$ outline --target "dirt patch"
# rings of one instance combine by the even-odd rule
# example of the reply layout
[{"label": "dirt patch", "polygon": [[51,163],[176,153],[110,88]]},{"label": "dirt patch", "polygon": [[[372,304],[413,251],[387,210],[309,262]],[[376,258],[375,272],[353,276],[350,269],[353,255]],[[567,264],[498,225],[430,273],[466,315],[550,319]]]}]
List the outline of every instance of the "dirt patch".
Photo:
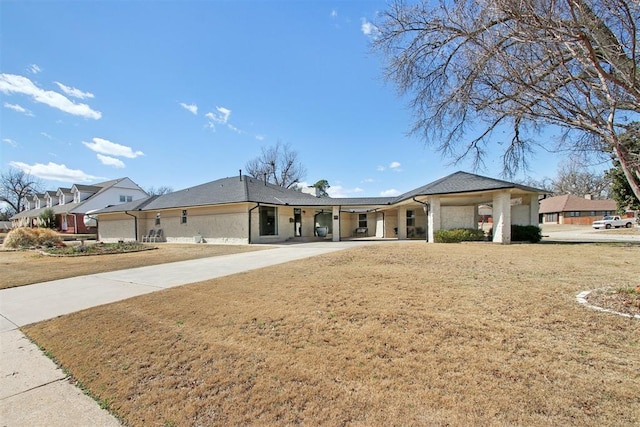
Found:
[{"label": "dirt patch", "polygon": [[416,242],[358,248],[154,293],[62,317],[23,328],[26,334],[44,348],[101,402],[129,425],[434,425],[439,426],[496,425],[601,425],[634,426],[640,424],[640,404],[637,385],[640,378],[640,321],[586,309],[574,300],[578,291],[612,286],[640,286],[640,246],[599,244],[492,245],[488,244],[428,245]]},{"label": "dirt patch", "polygon": [[146,245],[158,249],[122,254],[96,255],[77,257],[55,257],[43,255],[38,251],[0,251],[0,289],[44,282],[52,280],[117,270],[213,256],[217,256],[248,251],[268,249],[264,246],[234,245],[159,244],[161,245]]}]

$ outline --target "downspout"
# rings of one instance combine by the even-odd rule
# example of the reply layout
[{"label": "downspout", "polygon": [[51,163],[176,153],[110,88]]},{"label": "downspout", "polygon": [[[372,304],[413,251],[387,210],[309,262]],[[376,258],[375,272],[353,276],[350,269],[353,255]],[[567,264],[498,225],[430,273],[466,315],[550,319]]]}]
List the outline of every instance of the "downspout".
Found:
[{"label": "downspout", "polygon": [[426,228],[425,226],[426,234],[425,238],[426,242],[428,242],[429,236],[429,232],[428,227],[429,221],[428,217],[429,211],[429,204],[418,200],[414,197],[413,196],[413,201],[423,205],[424,213],[425,211],[426,223]]},{"label": "downspout", "polygon": [[125,214],[134,218],[134,232],[135,240],[138,241],[138,233],[137,218],[136,216],[129,213],[127,212],[129,211],[124,211]]},{"label": "downspout", "polygon": [[260,205],[259,201],[255,206],[248,211],[248,244],[252,244],[253,243],[251,237],[251,215],[253,210],[261,206]]}]

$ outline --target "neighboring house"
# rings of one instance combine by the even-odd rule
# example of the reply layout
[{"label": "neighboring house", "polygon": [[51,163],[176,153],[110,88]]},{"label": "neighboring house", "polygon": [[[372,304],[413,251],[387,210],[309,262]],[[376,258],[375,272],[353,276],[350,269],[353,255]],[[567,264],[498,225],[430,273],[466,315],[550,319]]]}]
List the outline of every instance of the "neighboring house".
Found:
[{"label": "neighboring house", "polygon": [[98,218],[98,238],[103,241],[137,240],[141,241],[161,230],[162,240],[170,242],[247,243],[275,243],[297,238],[328,237],[334,241],[361,236],[404,239],[423,238],[434,243],[434,234],[438,229],[478,228],[478,205],[491,204],[494,227],[493,241],[503,243],[510,243],[511,224],[538,225],[538,196],[543,190],[463,172],[457,172],[446,177],[396,197],[350,198],[317,197],[301,192],[280,187],[243,175],[221,179],[164,195],[150,197],[122,205],[105,208],[94,213]]},{"label": "neighboring house", "polygon": [[76,184],[69,188],[59,188],[55,191],[48,191],[42,194],[36,194],[26,203],[23,211],[11,217],[14,227],[37,227],[39,223],[39,217],[46,209],[50,209],[54,212],[59,231],[73,234],[95,232],[85,225],[84,217],[87,212],[148,197],[147,193],[130,179],[125,177],[118,179],[91,185]]},{"label": "neighboring house", "polygon": [[568,194],[569,195],[556,196],[543,199],[540,203],[540,210],[541,222],[544,224],[562,224],[591,225],[593,221],[600,219],[604,216],[614,214],[617,209],[616,201],[607,199],[599,200],[594,200],[588,196],[584,197]]},{"label": "neighboring house", "polygon": [[12,225],[11,221],[0,221],[0,232],[6,233],[12,229]]}]

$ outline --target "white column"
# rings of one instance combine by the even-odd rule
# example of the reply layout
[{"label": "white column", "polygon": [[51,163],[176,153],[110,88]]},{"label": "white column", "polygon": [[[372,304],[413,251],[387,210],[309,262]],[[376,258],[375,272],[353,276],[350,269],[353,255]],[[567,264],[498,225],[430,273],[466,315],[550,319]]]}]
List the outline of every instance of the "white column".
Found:
[{"label": "white column", "polygon": [[338,206],[333,206],[332,212],[333,218],[333,232],[332,241],[337,242],[341,241],[340,240],[340,207]]},{"label": "white column", "polygon": [[477,230],[479,227],[478,228],[479,223],[478,219],[479,215],[479,210],[478,205],[475,205],[473,214],[474,216],[474,223],[473,221],[474,226],[473,228]]},{"label": "white column", "polygon": [[399,240],[403,240],[407,238],[406,219],[406,207],[403,206],[398,208],[398,217],[397,222],[398,220],[397,228],[398,230],[397,237]]},{"label": "white column", "polygon": [[530,225],[540,226],[539,225],[540,222],[539,217],[539,208],[538,195],[534,194],[530,196]]},{"label": "white column", "polygon": [[384,234],[385,223],[384,220],[384,215],[381,211],[376,214],[376,230],[375,235],[377,238],[381,238],[385,237]]},{"label": "white column", "polygon": [[428,225],[428,243],[435,243],[435,232],[441,229],[441,211],[440,196],[433,196],[428,200],[430,207],[429,206]]},{"label": "white column", "polygon": [[511,199],[509,191],[505,190],[494,194],[493,201],[493,242],[497,243],[508,244],[511,242],[511,208],[510,201]]}]

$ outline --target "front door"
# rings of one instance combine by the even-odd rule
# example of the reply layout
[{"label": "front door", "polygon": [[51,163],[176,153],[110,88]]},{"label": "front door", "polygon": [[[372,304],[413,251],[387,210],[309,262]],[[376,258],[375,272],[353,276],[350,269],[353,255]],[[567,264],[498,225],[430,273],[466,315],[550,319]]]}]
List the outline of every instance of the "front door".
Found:
[{"label": "front door", "polygon": [[301,231],[302,227],[301,220],[302,216],[301,213],[301,209],[295,207],[294,212],[294,228],[295,226],[294,232],[294,236],[297,237],[301,237]]}]

